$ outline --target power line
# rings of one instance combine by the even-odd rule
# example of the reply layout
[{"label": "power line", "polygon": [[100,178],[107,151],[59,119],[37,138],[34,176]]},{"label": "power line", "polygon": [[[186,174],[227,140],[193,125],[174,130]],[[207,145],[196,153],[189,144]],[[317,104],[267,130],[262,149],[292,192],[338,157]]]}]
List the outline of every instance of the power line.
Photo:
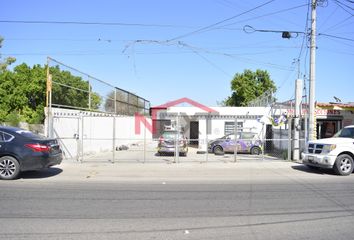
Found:
[{"label": "power line", "polygon": [[305,59],[304,64],[304,68],[305,76],[308,72],[308,65],[309,65],[307,61],[308,59],[309,48],[306,48],[305,56],[304,59]]},{"label": "power line", "polygon": [[293,10],[299,8],[309,5],[310,4],[303,4],[301,5],[296,6],[289,8],[284,9],[274,12],[273,12],[266,14],[258,16],[243,20],[228,24],[221,26],[224,27],[225,27],[239,23],[246,22],[246,21],[250,21],[261,18],[277,14]]},{"label": "power line", "polygon": [[218,25],[236,18],[246,14],[264,6],[270,4],[270,3],[275,1],[276,0],[271,0],[269,1],[264,3],[253,8],[248,10],[241,13],[225,19],[210,25],[203,27],[191,32],[178,36],[168,40],[166,41],[174,41],[188,36],[193,35],[206,30],[214,27]]},{"label": "power line", "polygon": [[101,38],[91,39],[83,39],[77,38],[79,39],[71,38],[5,38],[5,41],[60,41],[79,42],[100,42],[98,41],[107,42],[124,42],[131,41],[133,40],[123,39],[105,39]]},{"label": "power line", "polygon": [[345,51],[345,52],[340,50],[330,49],[324,48],[322,48],[320,49],[328,52],[331,52],[336,54],[349,55],[354,56],[354,51],[353,53]]},{"label": "power line", "polygon": [[350,6],[349,6],[346,4],[338,0],[333,0],[339,4],[341,4],[343,6],[352,10],[354,10],[354,8]]},{"label": "power line", "polygon": [[335,4],[336,4],[346,12],[350,14],[352,16],[354,16],[354,14],[352,13],[347,9],[345,7],[349,8],[353,10],[354,9],[341,2],[337,0],[333,0]]},{"label": "power line", "polygon": [[[301,45],[287,46],[276,45],[272,46],[268,45],[269,46],[263,45],[264,46],[259,45],[261,46],[249,47],[246,48],[252,49],[266,49],[264,48],[271,49],[275,49],[279,50],[284,49],[300,49],[301,47]],[[227,47],[213,48],[216,49],[220,49],[218,50],[225,49],[245,49],[245,47],[240,46],[234,47],[233,47],[229,46],[231,47]],[[212,48],[214,47],[209,47]]]},{"label": "power line", "polygon": [[[308,36],[308,34],[304,34],[302,40],[300,51],[297,60],[298,58],[299,63],[298,64],[298,77],[300,74],[300,59],[302,55],[305,44],[305,42]],[[308,30],[309,16],[311,3],[310,1],[312,0],[308,0],[308,5],[306,17],[305,30],[306,33]]]},{"label": "power line", "polygon": [[318,29],[321,29],[324,25],[325,27],[325,23],[326,24],[328,20],[332,18],[339,8],[339,6],[337,6],[329,16],[322,22],[321,26],[318,27]]},{"label": "power line", "polygon": [[[283,9],[276,12],[272,12],[264,15],[258,16],[253,17],[253,18],[242,20],[233,23],[227,24],[230,25],[236,24],[238,23],[245,22],[250,20],[254,20],[260,18],[273,15],[284,12],[292,10],[304,6],[302,5],[298,6],[296,6],[291,8]],[[281,21],[285,21],[294,25],[299,25],[296,23],[291,21],[290,22],[288,18],[281,18],[280,17]],[[276,22],[278,23],[279,21],[277,18]],[[233,7],[232,7],[234,9],[238,9]],[[219,28],[214,28],[217,29]],[[270,21],[272,21],[271,19]]]},{"label": "power line", "polygon": [[51,24],[72,25],[95,25],[116,26],[124,26],[145,27],[152,27],[173,28],[192,28],[188,26],[166,25],[168,24],[153,24],[133,23],[112,22],[94,22],[74,21],[46,21],[36,20],[32,21],[26,20],[0,20],[0,23],[24,24]]},{"label": "power line", "polygon": [[292,38],[292,35],[291,37],[290,33],[294,33],[296,34],[295,38],[296,37],[300,34],[306,34],[306,32],[298,31],[281,30],[267,29],[256,29],[253,27],[249,25],[245,25],[243,29],[245,33],[251,34],[252,33],[257,32],[274,33],[280,33],[285,34],[283,33],[288,33],[289,35],[284,37],[284,35],[283,34],[283,38]]},{"label": "power line", "polygon": [[354,48],[354,45],[352,44],[347,43],[349,42],[345,42],[341,40],[339,40],[335,38],[329,38],[329,40],[333,41],[342,45],[349,46],[347,47]]},{"label": "power line", "polygon": [[350,32],[335,32],[338,34],[349,34],[354,35],[354,32],[352,31]]},{"label": "power line", "polygon": [[[350,16],[344,19],[332,26],[328,28],[321,32],[326,32],[332,30],[330,29],[338,28],[336,29],[340,28],[338,26],[346,22],[352,18],[354,17],[352,16]],[[344,25],[340,26],[343,27]],[[344,24],[346,25],[348,24]]]},{"label": "power line", "polygon": [[[44,56],[53,55],[69,55],[73,56],[78,55],[76,56],[87,55],[112,55],[117,56],[118,49],[117,51],[99,52],[82,51],[78,52],[56,52],[48,53],[42,52],[34,53],[36,52],[22,53],[6,53],[1,55],[8,56],[23,56],[28,55],[26,56],[46,55]],[[136,51],[135,54],[140,55],[176,55],[189,54],[192,52],[190,51]],[[229,57],[240,56],[260,55],[272,53],[277,53],[280,51],[278,50],[270,50],[270,51],[241,53],[225,53],[209,52],[218,55],[231,56]]]},{"label": "power line", "polygon": [[122,52],[123,54],[127,52],[128,49],[135,46],[135,44],[155,44],[165,46],[178,46],[190,49],[196,54],[201,55],[199,54],[204,53],[218,55],[224,56],[232,58],[237,58],[242,61],[247,62],[255,63],[259,65],[265,65],[269,67],[287,71],[292,70],[288,68],[290,67],[275,64],[273,63],[259,61],[243,57],[240,57],[241,54],[232,54],[219,52],[211,51],[206,49],[200,48],[193,46],[181,41],[176,41],[172,42],[155,40],[136,40],[126,45]]},{"label": "power line", "polygon": [[278,85],[279,86],[277,87],[279,91],[283,86],[290,78],[291,77],[295,74],[295,68],[293,68],[292,71],[291,70],[286,78],[284,78],[284,80]]},{"label": "power line", "polygon": [[[301,45],[299,54],[297,60],[298,61],[300,61],[301,56],[305,45],[305,41],[308,35],[304,34]],[[295,67],[293,67],[293,71],[291,72],[290,73],[287,78],[284,79],[278,87],[278,89],[282,88],[285,83],[295,74]],[[310,2],[309,3],[305,5],[308,5],[307,13],[306,17],[305,32],[303,33],[306,33],[308,29],[309,16]],[[300,70],[298,68],[298,76]],[[305,59],[307,57],[307,53],[306,51],[306,55]],[[297,63],[300,64],[300,62]],[[294,65],[294,62],[293,63]]]},{"label": "power line", "polygon": [[196,51],[191,50],[194,52],[192,53],[194,53],[198,56],[202,58],[202,59],[208,63],[216,69],[220,71],[229,77],[233,78],[231,77],[234,77],[232,75],[228,73],[220,67],[211,61],[207,58]]},{"label": "power line", "polygon": [[333,35],[320,33],[319,32],[318,36],[324,36],[334,38],[343,40],[350,41],[354,42],[354,39],[346,38]]},{"label": "power line", "polygon": [[90,52],[84,53],[63,53],[57,52],[59,53],[11,53],[1,54],[4,56],[49,56],[47,55],[56,56],[89,56],[112,55],[116,55],[116,53],[88,53]]},{"label": "power line", "polygon": [[[249,25],[245,25],[244,28],[244,32],[249,33],[259,32],[274,33],[284,33],[284,32],[300,34],[306,34],[306,32],[296,31],[290,31],[278,30],[260,29],[256,29]],[[316,35],[323,36],[334,38],[341,39],[341,40],[354,41],[354,39],[346,38],[333,35],[321,33],[320,33]],[[297,35],[296,36],[297,38]]]},{"label": "power line", "polygon": [[[308,30],[309,16],[311,3],[310,1],[312,0],[308,0],[308,5],[306,17],[305,32],[309,31]],[[302,43],[300,51],[298,58],[300,60],[303,50],[305,43],[305,39],[306,41],[307,36],[305,33],[302,40]]]}]

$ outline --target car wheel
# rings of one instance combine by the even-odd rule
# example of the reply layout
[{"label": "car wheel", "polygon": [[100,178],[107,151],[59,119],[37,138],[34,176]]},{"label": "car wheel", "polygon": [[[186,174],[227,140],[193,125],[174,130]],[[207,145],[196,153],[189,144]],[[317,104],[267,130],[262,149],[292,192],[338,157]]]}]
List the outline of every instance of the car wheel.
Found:
[{"label": "car wheel", "polygon": [[353,171],[353,167],[354,167],[353,163],[353,159],[350,155],[346,154],[342,154],[337,157],[334,166],[334,170],[336,173],[336,174],[345,176],[351,174]]},{"label": "car wheel", "polygon": [[223,155],[224,153],[224,151],[222,147],[220,146],[215,146],[213,150],[214,150],[214,154],[217,155]]},{"label": "car wheel", "polygon": [[253,147],[251,150],[251,154],[254,155],[260,155],[261,153],[261,149],[258,147]]},{"label": "car wheel", "polygon": [[17,178],[20,172],[20,166],[18,162],[14,157],[9,156],[5,156],[0,158],[0,179],[9,180],[11,180]]}]

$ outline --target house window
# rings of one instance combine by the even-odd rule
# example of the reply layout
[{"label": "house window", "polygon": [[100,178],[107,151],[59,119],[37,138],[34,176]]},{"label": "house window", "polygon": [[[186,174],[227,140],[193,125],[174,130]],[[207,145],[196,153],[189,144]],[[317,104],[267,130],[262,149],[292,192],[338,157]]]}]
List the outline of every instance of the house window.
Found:
[{"label": "house window", "polygon": [[[236,122],[232,121],[226,121],[224,127],[224,135],[230,134],[234,133],[234,123]],[[241,132],[243,127],[243,122],[237,122],[238,133],[239,132]]]}]

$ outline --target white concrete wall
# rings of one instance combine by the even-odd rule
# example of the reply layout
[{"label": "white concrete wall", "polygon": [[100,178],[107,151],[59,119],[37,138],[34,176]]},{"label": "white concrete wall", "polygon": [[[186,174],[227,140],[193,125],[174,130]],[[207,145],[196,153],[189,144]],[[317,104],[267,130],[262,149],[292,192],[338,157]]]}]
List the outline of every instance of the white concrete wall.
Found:
[{"label": "white concrete wall", "polygon": [[[209,107],[214,110],[215,110],[215,112],[221,116],[224,115],[248,115],[252,116],[257,115],[270,115],[271,109],[270,107]],[[178,113],[185,114],[189,116],[191,116],[203,113],[208,113],[202,109],[195,107],[171,107],[167,109],[167,113]]]},{"label": "white concrete wall", "polygon": [[[83,150],[83,155],[93,154],[103,152],[111,151],[117,147],[124,145],[130,146],[132,144],[143,142],[145,136],[147,140],[152,139],[152,134],[150,130],[145,128],[144,124],[140,122],[140,134],[136,134],[135,129],[135,116],[117,116],[98,113],[93,113],[74,110],[52,108],[53,121],[54,135],[57,139],[58,138],[65,153],[65,156],[69,158],[76,158],[79,152],[80,156]],[[152,121],[149,117],[146,122],[151,125]],[[115,142],[113,139],[115,134]],[[76,140],[75,136],[79,136]]]}]

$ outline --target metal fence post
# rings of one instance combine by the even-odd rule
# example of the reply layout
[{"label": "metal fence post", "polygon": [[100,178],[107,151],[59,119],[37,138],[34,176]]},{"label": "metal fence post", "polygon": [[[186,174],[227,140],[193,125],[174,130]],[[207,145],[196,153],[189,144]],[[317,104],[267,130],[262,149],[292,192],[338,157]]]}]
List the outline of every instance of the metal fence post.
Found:
[{"label": "metal fence post", "polygon": [[127,111],[129,116],[131,112],[130,110],[131,108],[130,101],[130,95],[128,92],[127,97]]},{"label": "metal fence post", "polygon": [[210,119],[209,120],[209,115],[205,117],[206,121],[206,135],[205,139],[206,143],[206,162],[208,162],[208,128],[209,130],[208,126]]},{"label": "metal fence post", "polygon": [[113,118],[113,141],[112,152],[113,150],[112,156],[113,160],[112,158],[112,163],[115,163],[115,150],[116,140],[115,142],[116,138],[116,119],[114,115]]},{"label": "metal fence post", "polygon": [[91,89],[90,76],[88,79],[88,85],[89,97],[88,95],[89,99],[88,98],[89,102],[88,100],[89,109],[91,112]]},{"label": "metal fence post", "polygon": [[80,160],[81,164],[83,162],[84,152],[84,116],[81,115],[81,134],[79,135],[81,144],[80,143],[81,150],[80,148],[81,152],[81,156]]},{"label": "metal fence post", "polygon": [[114,92],[114,113],[117,114],[117,90],[115,87]]},{"label": "metal fence post", "polygon": [[235,116],[234,123],[234,139],[235,143],[234,156],[234,162],[238,161],[237,160],[237,152],[238,144],[237,133],[238,129],[237,122],[237,116]]},{"label": "metal fence post", "polygon": [[262,152],[261,150],[262,154],[262,161],[264,161],[265,151],[265,141],[267,141],[267,135],[265,139],[264,135],[265,127],[264,129],[265,123],[262,123]]},{"label": "metal fence post", "polygon": [[75,139],[76,141],[77,147],[76,152],[77,150],[76,155],[76,160],[79,162],[81,162],[80,158],[81,150],[80,144],[81,146],[80,140],[80,136],[82,133],[80,135],[80,120],[82,119],[78,118],[77,119],[77,134],[74,134]]},{"label": "metal fence post", "polygon": [[49,68],[50,63],[50,59],[51,58],[47,57],[47,71],[46,76],[46,94],[47,120],[46,119],[47,126],[46,133],[46,137],[51,137],[51,115],[52,115],[51,111],[51,107],[52,103],[51,103],[52,81],[52,77],[50,73],[50,66]]},{"label": "metal fence post", "polygon": [[176,126],[177,124],[176,129],[177,131],[175,143],[175,154],[176,162],[179,163],[179,139],[180,135],[179,137],[180,121],[180,113],[178,113],[177,116],[177,121],[175,122],[177,122]]},{"label": "metal fence post", "polygon": [[147,162],[146,161],[146,148],[147,150],[146,145],[146,133],[147,119],[145,116],[144,118],[145,123],[144,128],[144,141],[143,152],[144,150],[143,155],[143,163]]},{"label": "metal fence post", "polygon": [[292,118],[289,118],[288,121],[288,158],[289,162],[291,160],[292,144]]}]

